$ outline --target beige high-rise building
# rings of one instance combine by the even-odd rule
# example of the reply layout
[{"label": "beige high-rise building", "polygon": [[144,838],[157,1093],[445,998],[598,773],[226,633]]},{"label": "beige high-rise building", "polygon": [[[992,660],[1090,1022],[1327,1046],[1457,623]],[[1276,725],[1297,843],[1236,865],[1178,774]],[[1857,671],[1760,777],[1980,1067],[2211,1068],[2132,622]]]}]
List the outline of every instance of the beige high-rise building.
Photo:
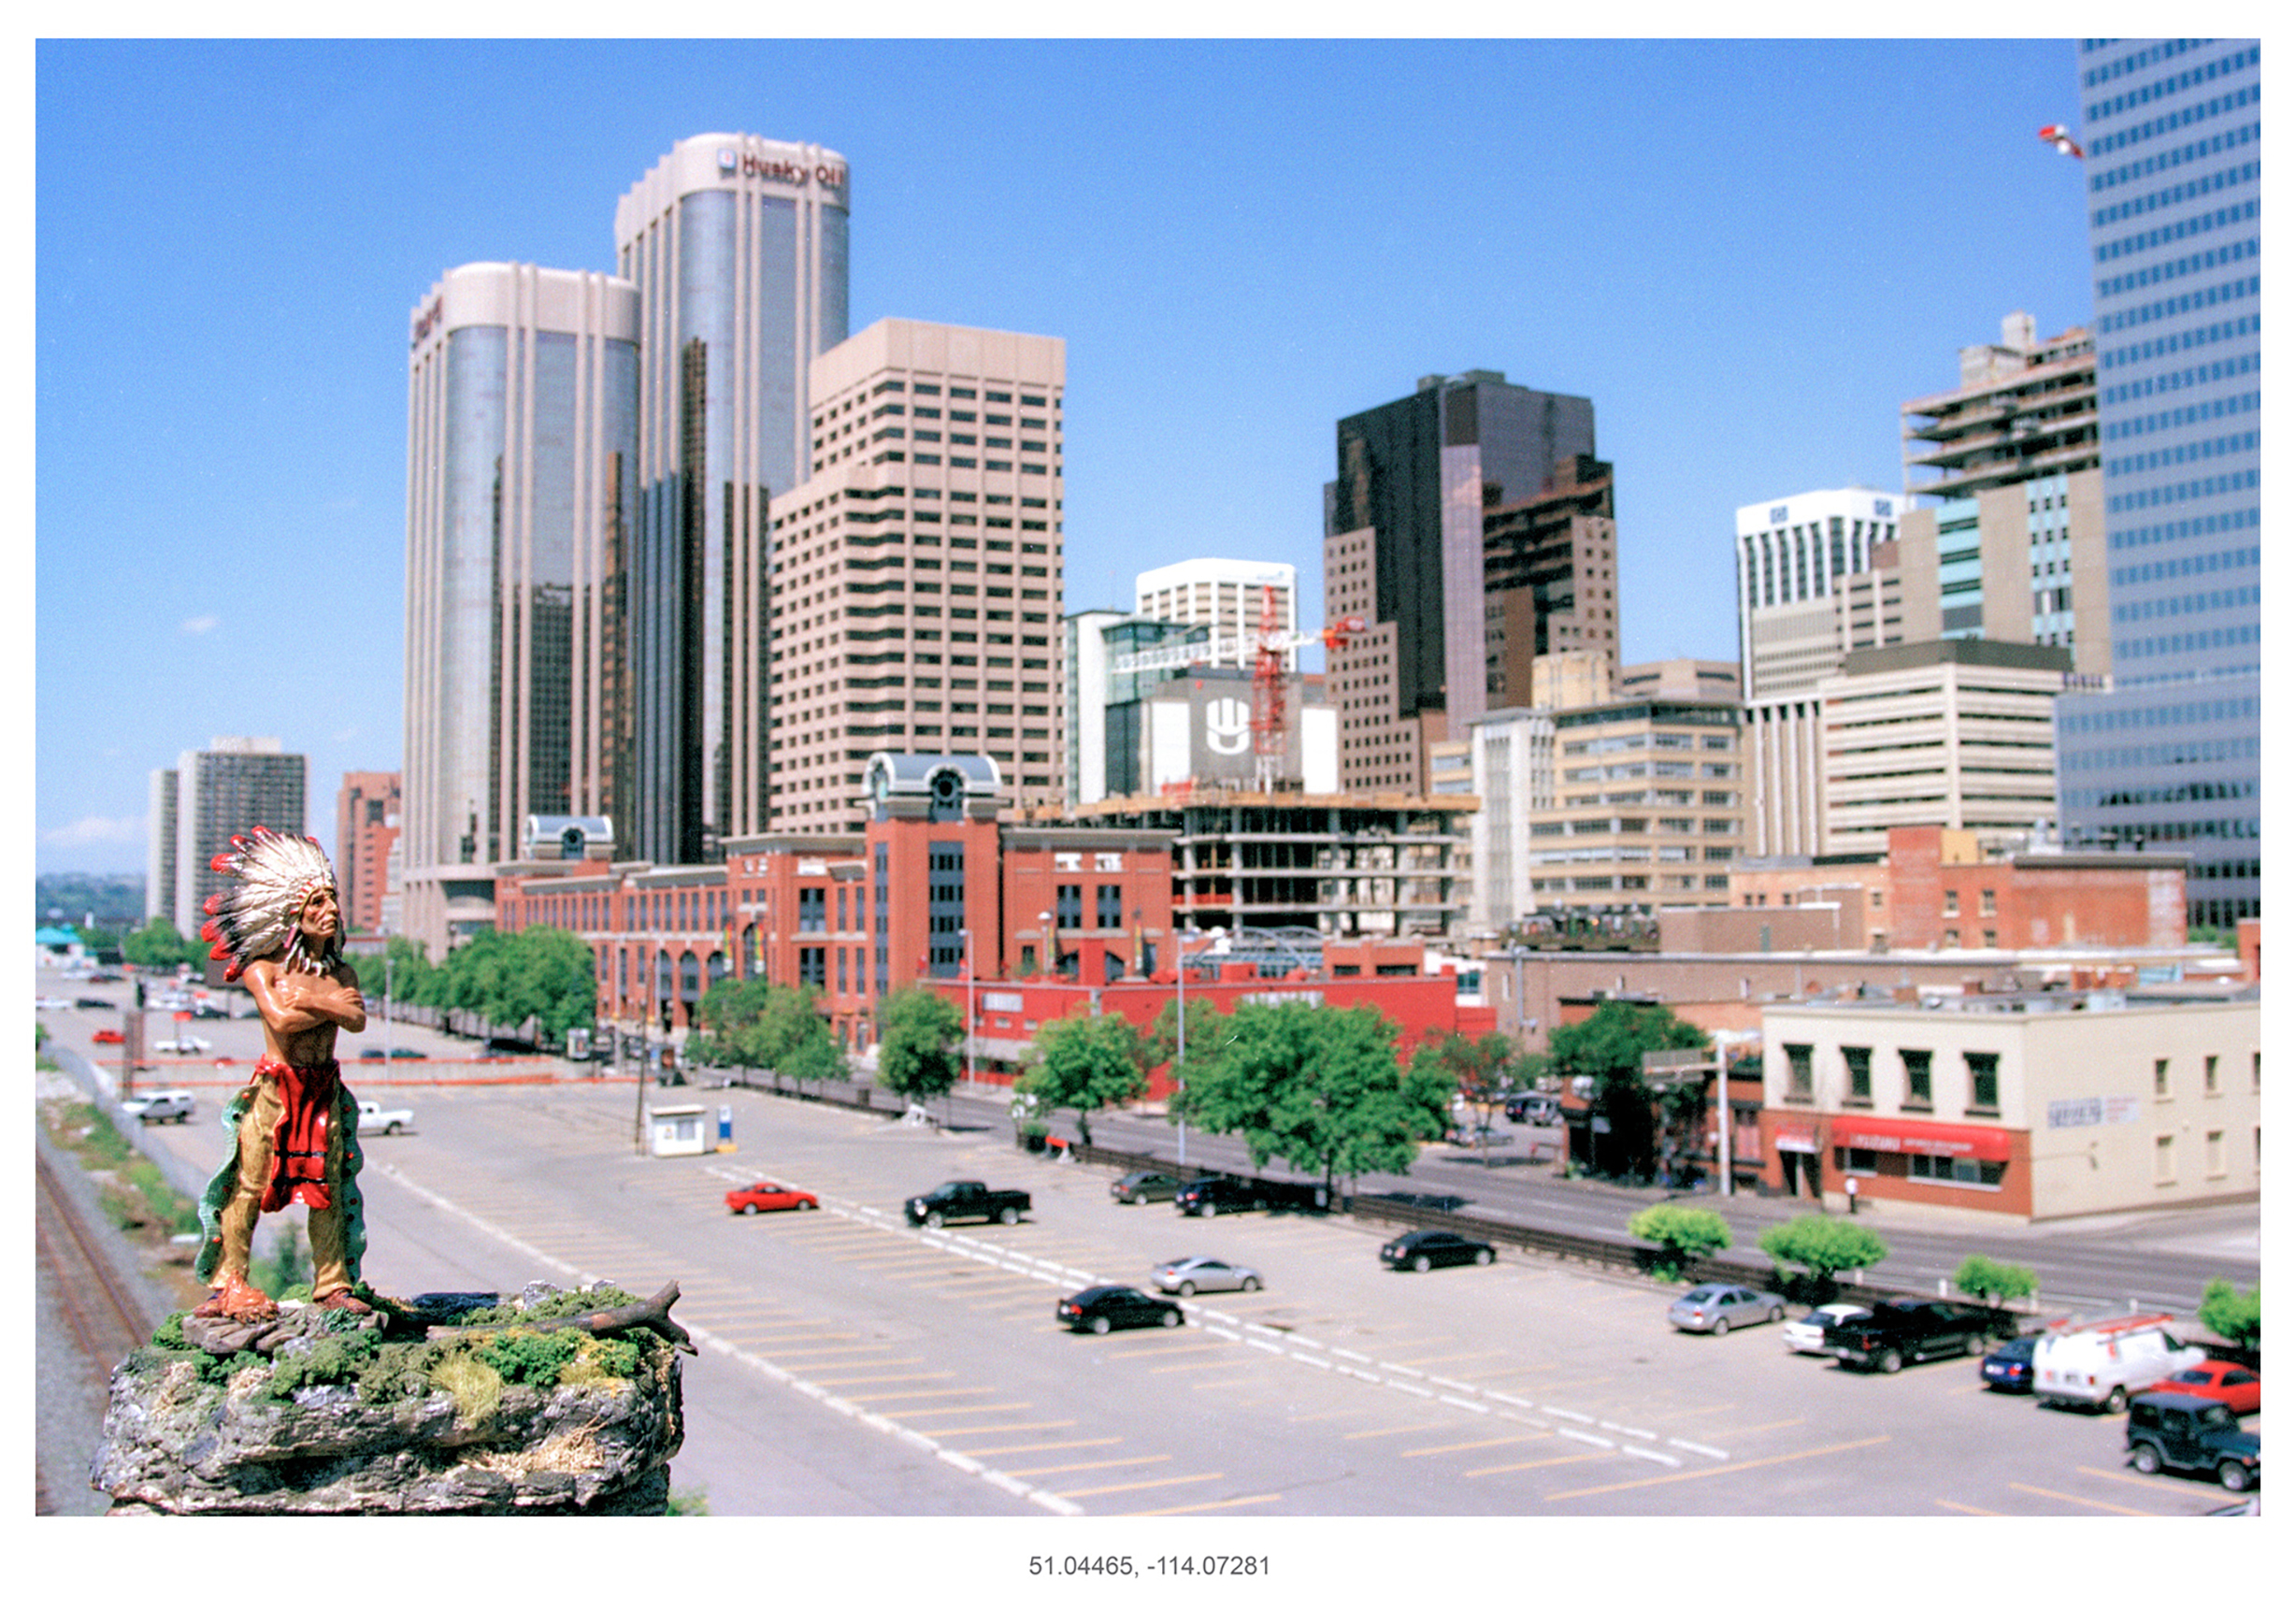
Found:
[{"label": "beige high-rise building", "polygon": [[307,832],[306,756],[284,752],[279,738],[229,736],[213,738],[208,749],[181,753],[175,772],[177,790],[174,923],[183,936],[196,936],[208,918],[203,906],[208,897],[223,889],[226,882],[212,870],[212,859],[230,849],[230,841],[260,825],[281,834],[300,836]]},{"label": "beige high-rise building", "polygon": [[1890,827],[1930,825],[2015,840],[2030,836],[2036,823],[2054,816],[2055,781],[2052,714],[2055,698],[2066,688],[2071,657],[2063,648],[1951,638],[1931,643],[1852,652],[1841,671],[1819,685],[1825,722],[1824,797],[1827,855],[1885,853]]},{"label": "beige high-rise building", "polygon": [[[1141,572],[1136,579],[1137,611],[1143,617],[1213,628],[1215,649],[1210,662],[1222,665],[1247,666],[1265,609],[1271,597],[1277,631],[1288,634],[1299,630],[1297,568],[1289,565],[1223,558],[1195,558]],[[1297,650],[1285,649],[1281,657],[1285,670],[1298,669]]]},{"label": "beige high-rise building", "polygon": [[745,713],[735,741],[737,774],[770,769],[767,833],[861,833],[863,769],[873,751],[977,754],[993,760],[1015,804],[1058,803],[1063,744],[1061,421],[1066,344],[1061,338],[887,318],[825,352],[811,366],[812,473],[770,503],[768,682],[765,711]]}]

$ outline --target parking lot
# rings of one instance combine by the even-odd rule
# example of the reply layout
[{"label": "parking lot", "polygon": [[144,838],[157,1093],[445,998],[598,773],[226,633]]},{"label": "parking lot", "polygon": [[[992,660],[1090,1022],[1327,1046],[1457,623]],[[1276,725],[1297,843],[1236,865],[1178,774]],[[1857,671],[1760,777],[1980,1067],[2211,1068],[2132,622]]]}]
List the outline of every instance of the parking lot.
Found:
[{"label": "parking lot", "polygon": [[[369,1211],[424,1202],[563,1268],[648,1289],[666,1277],[686,1284],[679,1314],[715,1353],[762,1379],[760,1402],[825,1404],[857,1427],[911,1437],[949,1471],[991,1476],[1026,1508],[1107,1514],[2190,1515],[2233,1500],[2203,1479],[2139,1477],[2123,1464],[2120,1418],[2059,1412],[1984,1389],[1968,1358],[1869,1377],[1786,1353],[1777,1327],[1754,1327],[1719,1339],[1675,1332],[1664,1316],[1675,1287],[1521,1258],[1419,1275],[1380,1270],[1374,1254],[1393,1231],[1337,1216],[1247,1214],[1203,1219],[1110,1200],[1107,1171],[1025,1157],[996,1134],[950,1133],[741,1091],[692,1097],[733,1109],[736,1152],[672,1161],[635,1157],[628,1088],[570,1085],[511,1088],[410,1087],[375,1099],[418,1109],[414,1136],[369,1143]],[[1144,1285],[1152,1264],[1198,1251],[1256,1269],[1267,1289],[1189,1300],[1184,1327],[1077,1338],[1055,1327],[1054,1301],[1096,1279]],[[1022,1226],[911,1230],[899,1201],[950,1176],[1028,1188],[1036,1209]],[[765,1176],[819,1194],[822,1211],[728,1216],[723,1190]],[[377,1246],[367,1272],[386,1291],[429,1290],[424,1259]],[[739,1459],[696,1427],[682,1471],[706,1465],[719,1491]],[[194,1161],[210,1154],[211,1107],[182,1131]]]}]

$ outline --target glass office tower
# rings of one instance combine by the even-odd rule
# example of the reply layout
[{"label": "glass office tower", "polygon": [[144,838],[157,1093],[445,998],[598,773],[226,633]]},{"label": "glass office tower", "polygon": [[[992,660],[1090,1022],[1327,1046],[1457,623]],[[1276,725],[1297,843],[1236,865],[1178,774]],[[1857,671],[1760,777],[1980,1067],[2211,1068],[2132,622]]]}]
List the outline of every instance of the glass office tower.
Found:
[{"label": "glass office tower", "polygon": [[2260,893],[2260,53],[2257,40],[2088,40],[2079,46],[2086,194],[2095,290],[2097,372],[2111,608],[2113,689],[2067,697],[2058,704],[2059,812],[2066,841],[2189,850],[2188,911],[2193,925],[2225,926],[2259,912]]},{"label": "glass office tower", "polygon": [[405,929],[437,956],[494,921],[491,865],[517,856],[520,829],[529,812],[612,816],[619,841],[633,800],[624,691],[624,575],[637,447],[638,290],[618,278],[522,265],[475,264],[449,270],[411,316],[409,420],[407,649],[402,834]]},{"label": "glass office tower", "polygon": [[619,200],[615,223],[618,271],[640,290],[642,366],[636,531],[631,561],[631,695],[637,793],[624,855],[667,864],[715,861],[726,835],[766,827],[768,762],[737,760],[741,717],[761,714],[767,702],[768,502],[811,474],[808,370],[813,358],[847,338],[848,165],[823,148],[709,133],[682,140]]}]

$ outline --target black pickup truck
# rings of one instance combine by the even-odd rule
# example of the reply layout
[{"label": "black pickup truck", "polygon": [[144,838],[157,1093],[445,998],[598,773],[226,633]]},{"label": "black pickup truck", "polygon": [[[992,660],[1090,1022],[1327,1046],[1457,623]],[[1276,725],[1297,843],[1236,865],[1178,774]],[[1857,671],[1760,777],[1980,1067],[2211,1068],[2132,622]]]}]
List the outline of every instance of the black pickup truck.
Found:
[{"label": "black pickup truck", "polygon": [[2014,1316],[1993,1308],[1911,1298],[1887,1300],[1874,1305],[1868,1314],[1844,1320],[1824,1331],[1823,1349],[1844,1366],[1895,1373],[1908,1362],[1963,1354],[1980,1356],[1989,1336],[2015,1331]]},{"label": "black pickup truck", "polygon": [[979,1181],[947,1181],[923,1195],[910,1198],[904,1206],[909,1224],[937,1229],[952,1220],[973,1219],[1013,1225],[1032,1205],[1028,1192],[1015,1189],[993,1190]]}]

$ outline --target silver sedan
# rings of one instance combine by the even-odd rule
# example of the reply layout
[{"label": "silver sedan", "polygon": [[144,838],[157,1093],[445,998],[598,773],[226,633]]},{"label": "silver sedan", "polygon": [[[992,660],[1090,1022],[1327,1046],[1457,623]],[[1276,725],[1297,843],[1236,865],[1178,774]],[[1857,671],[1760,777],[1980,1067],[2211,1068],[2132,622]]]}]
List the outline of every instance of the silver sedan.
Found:
[{"label": "silver sedan", "polygon": [[1669,1307],[1669,1319],[1679,1328],[1718,1335],[1726,1334],[1735,1325],[1777,1321],[1785,1317],[1786,1306],[1783,1297],[1744,1286],[1711,1283],[1698,1286]]},{"label": "silver sedan", "polygon": [[1188,1298],[1198,1291],[1259,1290],[1264,1283],[1256,1271],[1203,1256],[1188,1256],[1158,1265],[1151,1272],[1150,1282],[1158,1291]]}]

